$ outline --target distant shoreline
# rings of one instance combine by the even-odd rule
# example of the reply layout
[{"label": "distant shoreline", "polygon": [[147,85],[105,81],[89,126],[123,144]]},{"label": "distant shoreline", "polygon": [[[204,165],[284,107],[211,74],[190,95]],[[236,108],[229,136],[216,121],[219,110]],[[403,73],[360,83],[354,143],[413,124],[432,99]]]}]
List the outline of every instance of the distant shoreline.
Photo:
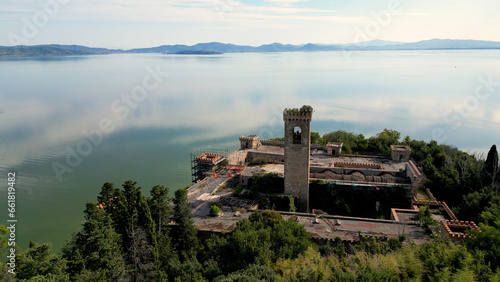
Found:
[{"label": "distant shoreline", "polygon": [[229,44],[216,42],[206,43],[200,43],[191,46],[183,45],[164,45],[156,47],[146,48],[139,48],[127,50],[117,49],[95,48],[78,45],[60,45],[56,44],[48,45],[20,46],[0,46],[0,57],[12,57],[63,56],[86,55],[125,54],[145,53],[168,54],[195,55],[215,55],[227,53],[258,53],[281,52],[305,52],[328,51],[342,51],[346,52],[359,51],[404,51],[411,50],[415,51],[420,50],[500,50],[500,42],[472,40],[433,39],[411,43],[406,43],[376,40],[352,44],[309,44],[296,45],[276,43],[258,46],[258,47],[242,45]]}]

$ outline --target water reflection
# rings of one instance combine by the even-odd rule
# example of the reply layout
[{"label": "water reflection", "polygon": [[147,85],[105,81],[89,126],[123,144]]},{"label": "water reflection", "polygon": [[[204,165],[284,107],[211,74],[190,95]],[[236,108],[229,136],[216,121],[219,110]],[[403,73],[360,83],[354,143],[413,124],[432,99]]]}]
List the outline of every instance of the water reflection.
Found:
[{"label": "water reflection", "polygon": [[[58,249],[78,226],[85,201],[94,201],[103,182],[112,181],[118,186],[128,179],[136,179],[146,192],[155,184],[164,184],[174,189],[190,183],[189,152],[201,147],[228,147],[237,145],[240,134],[259,134],[263,139],[281,136],[283,131],[282,108],[311,104],[315,110],[311,130],[325,133],[339,129],[370,135],[391,128],[417,139],[430,140],[435,129],[440,129],[447,135],[444,141],[464,149],[486,150],[499,139],[500,108],[499,89],[462,117],[460,127],[451,119],[445,119],[445,113],[456,114],[456,108],[474,94],[480,77],[492,75],[498,79],[499,51],[487,51],[357,52],[350,63],[338,52],[250,54],[226,54],[213,56],[161,55],[120,55],[14,59],[0,60],[0,161],[0,171],[14,170],[20,173],[20,203],[23,207],[24,239],[38,241],[51,240]],[[68,147],[75,149],[80,141],[88,138],[81,132],[98,129],[103,119],[109,119],[115,129],[103,135],[103,140],[60,182],[52,167],[54,160],[66,166]],[[146,97],[134,106],[127,104],[127,98],[138,85],[142,85],[148,67],[170,73],[157,87],[148,91]],[[112,109],[117,100],[121,106],[128,105],[129,113],[123,120],[123,112]],[[60,234],[39,232],[55,225],[64,227]]]}]

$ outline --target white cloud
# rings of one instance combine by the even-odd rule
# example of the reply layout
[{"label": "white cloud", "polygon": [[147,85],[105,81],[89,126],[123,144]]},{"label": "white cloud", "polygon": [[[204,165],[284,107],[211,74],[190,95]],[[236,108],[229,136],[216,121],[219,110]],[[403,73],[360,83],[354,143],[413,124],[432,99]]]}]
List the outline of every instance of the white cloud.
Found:
[{"label": "white cloud", "polygon": [[244,6],[240,8],[242,10],[256,12],[268,12],[282,14],[287,14],[308,13],[332,13],[336,12],[335,10],[321,9],[302,8],[298,8],[278,6],[269,7],[265,6]]},{"label": "white cloud", "polygon": [[[61,4],[60,11],[35,38],[30,39],[30,44],[59,43],[75,43],[94,46],[126,48],[140,46],[118,46],[109,44],[121,44],[128,41],[125,35],[137,38],[142,47],[164,42],[167,37],[171,43],[197,43],[201,38],[207,40],[258,45],[273,41],[279,41],[283,43],[301,43],[308,42],[329,43],[352,42],[356,28],[363,28],[366,24],[374,21],[373,12],[385,11],[387,4],[362,1],[324,4],[320,1],[284,0],[270,0],[258,3],[247,1],[225,0],[146,0],[142,1],[130,0],[72,0],[65,4]],[[432,38],[468,38],[500,41],[499,34],[490,32],[500,22],[493,12],[499,4],[491,0],[485,0],[485,6],[491,7],[488,11],[471,2],[463,1],[456,1],[456,5],[416,2],[405,2],[393,16],[390,24],[379,33],[378,39],[410,42]],[[30,19],[37,13],[43,11],[38,0],[28,1],[3,1],[0,19],[5,34],[11,32],[20,33],[24,24],[23,17]],[[258,29],[250,38],[237,34],[237,30],[246,31]],[[11,45],[5,35],[0,40],[0,45]],[[330,34],[335,34],[333,41]],[[139,43],[127,42],[135,45]]]},{"label": "white cloud", "polygon": [[422,17],[429,16],[433,15],[431,13],[421,12],[405,12],[401,11],[399,12],[395,12],[394,14],[398,16],[409,16]]},{"label": "white cloud", "polygon": [[494,112],[493,117],[493,122],[500,124],[500,110],[498,110]]},{"label": "white cloud", "polygon": [[281,4],[284,5],[290,5],[294,3],[303,2],[307,2],[310,0],[267,0],[268,2]]}]

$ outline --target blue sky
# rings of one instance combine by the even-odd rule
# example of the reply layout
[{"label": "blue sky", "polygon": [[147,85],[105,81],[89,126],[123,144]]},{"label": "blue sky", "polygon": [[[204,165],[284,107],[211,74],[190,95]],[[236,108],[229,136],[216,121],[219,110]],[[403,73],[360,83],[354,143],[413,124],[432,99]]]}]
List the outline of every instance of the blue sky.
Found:
[{"label": "blue sky", "polygon": [[226,0],[41,0],[4,0],[0,6],[0,45],[75,44],[97,47],[120,48],[152,47],[167,44],[192,44],[215,41],[256,46],[275,42],[295,44],[312,43],[350,43],[375,39],[410,42],[435,38],[470,39],[500,41],[500,0],[437,0],[433,1],[397,0],[354,0],[346,1],[324,0],[270,0],[248,1]]}]

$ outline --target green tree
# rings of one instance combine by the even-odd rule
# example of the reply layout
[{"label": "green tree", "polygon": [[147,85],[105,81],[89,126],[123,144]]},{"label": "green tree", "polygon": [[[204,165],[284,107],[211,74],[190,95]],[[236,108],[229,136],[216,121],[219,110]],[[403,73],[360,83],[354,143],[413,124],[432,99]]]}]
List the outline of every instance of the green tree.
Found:
[{"label": "green tree", "polygon": [[313,144],[321,144],[321,137],[319,133],[317,132],[311,132],[310,143]]},{"label": "green tree", "polygon": [[123,190],[123,194],[125,197],[126,206],[128,207],[128,212],[129,218],[133,213],[135,208],[136,208],[142,197],[141,191],[141,187],[136,187],[137,182],[131,180],[127,180],[123,185],[122,183]]},{"label": "green tree", "polygon": [[6,247],[7,245],[7,240],[4,239],[3,236],[8,234],[8,231],[6,227],[2,225],[0,225],[0,255],[2,255],[3,254],[2,249]]},{"label": "green tree", "polygon": [[[8,272],[10,270],[10,266],[7,265],[7,262],[2,263],[1,261],[0,264],[0,280],[3,281],[9,282],[11,281],[15,281],[15,276],[12,274]],[[7,240],[5,240],[3,236],[8,234],[9,233],[8,229],[4,226],[0,224],[0,257],[3,253],[3,250],[1,250],[7,246]]]},{"label": "green tree", "polygon": [[318,249],[321,254],[321,255],[326,257],[331,255],[335,255],[341,258],[345,257],[347,254],[345,245],[341,238],[337,236],[334,240],[333,242],[329,241],[325,245],[321,244],[318,245]]},{"label": "green tree", "polygon": [[86,207],[85,214],[85,222],[81,231],[73,235],[73,237],[63,249],[63,258],[68,261],[68,272],[72,278],[76,280],[109,281],[124,280],[127,276],[120,236],[115,231],[110,216],[103,210],[97,208],[95,203],[89,202]]},{"label": "green tree", "polygon": [[268,194],[277,193],[284,193],[284,179],[276,173],[256,173],[250,178],[248,187],[249,186],[250,190],[256,193],[264,193]]},{"label": "green tree", "polygon": [[423,274],[424,280],[441,281],[453,281],[455,280],[453,276],[463,275],[465,270],[470,269],[473,264],[474,260],[473,256],[468,252],[465,246],[448,241],[436,240],[427,244],[423,244],[419,249],[419,257],[424,266],[424,272]]},{"label": "green tree", "polygon": [[[126,227],[128,226],[131,216],[129,209],[129,205],[127,200],[122,190],[118,189],[114,189],[112,199],[109,208],[104,209],[106,213],[110,216],[113,226],[115,230],[122,238],[126,236]],[[110,186],[105,184],[102,189],[106,189]],[[107,194],[107,191],[100,191],[105,195]],[[101,199],[105,199],[106,196],[102,196]],[[126,246],[125,242],[123,242],[123,246]]]},{"label": "green tree", "polygon": [[392,130],[385,128],[382,132],[378,133],[376,137],[384,141],[387,145],[397,144],[399,143],[400,135],[401,135],[400,132],[396,131],[397,130]]},{"label": "green tree", "polygon": [[366,152],[368,144],[368,140],[361,134],[356,135],[356,134],[340,130],[337,131],[328,133],[323,136],[321,140],[321,144],[326,144],[329,142],[342,142],[343,145],[342,149],[344,153],[350,154],[358,152],[359,153]]},{"label": "green tree", "polygon": [[485,260],[490,263],[491,270],[496,271],[500,271],[500,219],[498,219],[493,226],[489,226],[484,224],[480,224],[481,232],[472,232],[476,237],[468,243],[469,247],[473,250],[481,250],[485,252]]},{"label": "green tree", "polygon": [[227,240],[227,245],[222,248],[221,260],[222,260],[220,265],[224,267],[225,272],[231,272],[242,269],[251,264],[270,265],[273,257],[271,249],[271,235],[268,230],[260,228],[256,228],[252,223],[245,219],[238,222],[236,227]]},{"label": "green tree", "polygon": [[500,210],[497,208],[500,203],[500,196],[490,187],[486,187],[478,191],[465,195],[457,213],[458,218],[465,220],[471,220],[477,222],[482,221],[482,222],[490,225],[494,223],[494,221],[500,218]]},{"label": "green tree", "polygon": [[225,269],[224,263],[226,254],[225,249],[228,244],[228,236],[219,236],[214,234],[208,238],[201,243],[201,248],[198,254],[199,261],[202,261],[205,267],[205,277],[212,279],[222,274],[223,274],[223,269]]},{"label": "green tree", "polygon": [[399,144],[400,134],[398,131],[388,129],[384,129],[384,130],[373,137],[369,138],[368,145],[368,151],[379,154],[390,155],[390,145]]},{"label": "green tree", "polygon": [[270,209],[282,211],[288,211],[295,212],[296,210],[294,197],[291,195],[275,194],[271,195],[268,194],[264,195],[260,195],[258,200],[259,208],[264,209]]},{"label": "green tree", "polygon": [[52,254],[51,243],[37,244],[30,241],[29,248],[24,252],[19,252],[17,256],[17,269],[16,278],[19,279],[27,279],[26,280],[34,278],[41,279],[50,277],[50,280],[55,281],[66,281],[70,278],[66,272],[66,262],[60,255]]},{"label": "green tree", "polygon": [[267,282],[279,281],[277,276],[271,267],[262,265],[252,264],[247,267],[247,268],[233,272],[225,276],[220,276],[212,281],[218,282],[222,282],[245,281],[269,281]]},{"label": "green tree", "polygon": [[303,105],[300,109],[296,108],[287,109],[287,112],[291,114],[301,114],[310,113],[314,110],[313,109],[310,105]]},{"label": "green tree", "polygon": [[437,227],[438,223],[437,221],[432,218],[432,214],[428,205],[425,206],[421,206],[418,213],[420,226],[424,228],[428,233],[431,233],[433,228]]},{"label": "green tree", "polygon": [[151,190],[151,194],[150,205],[151,213],[154,220],[158,229],[158,233],[167,232],[168,230],[168,224],[170,220],[171,214],[171,210],[169,204],[171,200],[168,196],[169,188],[162,185],[155,185]]},{"label": "green tree", "polygon": [[182,262],[175,260],[177,261],[172,261],[169,272],[169,276],[172,277],[174,281],[185,282],[198,282],[198,281],[202,282],[207,281],[203,276],[203,268],[201,264],[195,258],[191,258]]},{"label": "green tree", "polygon": [[261,224],[262,227],[272,227],[277,224],[283,222],[284,220],[280,213],[275,211],[266,210],[266,211],[252,213],[249,218],[250,222],[254,223]]},{"label": "green tree", "polygon": [[483,210],[480,214],[480,221],[491,226],[495,226],[498,220],[500,220],[500,195],[496,194],[494,194],[491,199],[487,204],[485,207],[484,212]]},{"label": "green tree", "polygon": [[145,198],[141,196],[138,203],[137,208],[133,211],[133,215],[127,228],[128,243],[127,247],[128,255],[128,259],[132,262],[133,270],[132,276],[134,281],[138,281],[153,280],[156,276],[156,272],[159,261],[159,252],[158,239],[155,222],[152,217],[149,207]]},{"label": "green tree", "polygon": [[312,246],[309,233],[305,230],[304,226],[299,224],[291,218],[289,220],[274,224],[273,228],[270,230],[271,234],[271,250],[273,251],[274,261],[281,259],[295,258],[300,254],[304,252],[309,246]]},{"label": "green tree", "polygon": [[313,110],[312,106],[308,105],[304,105],[300,108],[300,112],[303,113],[311,113]]},{"label": "green tree", "polygon": [[195,256],[198,246],[197,231],[194,225],[191,208],[187,198],[187,189],[179,189],[175,191],[174,204],[174,211],[173,218],[177,226],[174,233],[175,243],[181,261],[185,261]]},{"label": "green tree", "polygon": [[149,200],[149,204],[152,216],[157,228],[157,254],[158,258],[157,265],[157,275],[160,277],[156,280],[160,280],[161,276],[165,278],[168,271],[168,267],[170,262],[177,259],[173,252],[169,229],[168,225],[170,221],[171,213],[170,204],[171,200],[168,196],[169,188],[162,185],[155,185],[151,191],[151,197]]},{"label": "green tree", "polygon": [[497,150],[496,145],[492,145],[488,153],[487,158],[485,162],[485,170],[487,174],[491,179],[492,186],[494,187],[495,191],[499,192],[498,191],[498,187],[496,184],[496,177],[498,172],[499,166],[499,158]]},{"label": "green tree", "polygon": [[102,187],[98,197],[97,196],[98,203],[104,204],[105,207],[109,207],[111,206],[116,192],[116,188],[114,187],[113,183],[109,182],[106,182]]}]

